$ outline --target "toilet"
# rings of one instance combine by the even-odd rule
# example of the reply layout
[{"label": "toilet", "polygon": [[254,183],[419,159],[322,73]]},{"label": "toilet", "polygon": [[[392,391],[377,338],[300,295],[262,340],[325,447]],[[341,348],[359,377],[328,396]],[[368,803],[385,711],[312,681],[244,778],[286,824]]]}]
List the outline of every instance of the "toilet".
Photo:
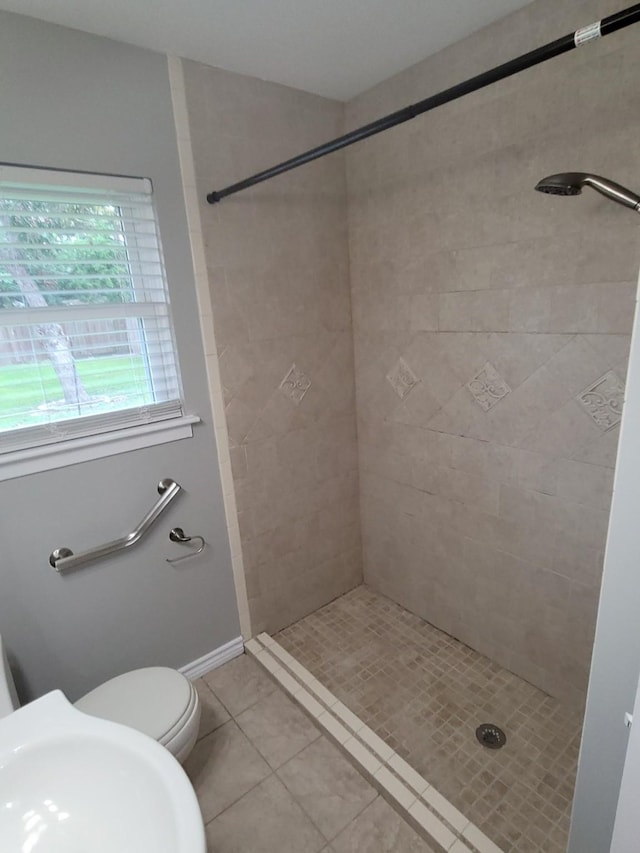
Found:
[{"label": "toilet", "polygon": [[[167,748],[181,764],[186,760],[197,739],[201,710],[198,695],[192,683],[180,673],[168,667],[149,667],[128,672],[111,679],[96,688],[74,703],[77,709],[87,714],[131,727],[151,737]],[[17,693],[2,641],[0,636],[0,719],[19,707]]]}]

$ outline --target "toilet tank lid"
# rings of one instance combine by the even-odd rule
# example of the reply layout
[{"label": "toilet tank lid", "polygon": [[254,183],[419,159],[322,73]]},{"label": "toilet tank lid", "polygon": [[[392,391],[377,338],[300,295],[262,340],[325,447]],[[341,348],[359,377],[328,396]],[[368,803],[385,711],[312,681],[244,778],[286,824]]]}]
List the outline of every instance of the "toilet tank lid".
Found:
[{"label": "toilet tank lid", "polygon": [[160,741],[176,724],[189,708],[193,689],[187,678],[175,670],[165,667],[149,667],[128,672],[107,681],[87,694],[75,703],[75,707],[84,712],[135,728]]}]

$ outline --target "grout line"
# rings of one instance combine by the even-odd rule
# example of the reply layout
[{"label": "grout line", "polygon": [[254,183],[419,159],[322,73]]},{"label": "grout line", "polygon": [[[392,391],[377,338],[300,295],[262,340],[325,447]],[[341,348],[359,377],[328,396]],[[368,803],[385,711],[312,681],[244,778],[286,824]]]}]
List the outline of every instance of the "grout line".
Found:
[{"label": "grout line", "polygon": [[288,652],[264,632],[245,644],[247,651],[275,678],[291,697],[303,707],[316,723],[351,760],[363,774],[418,832],[449,853],[503,853],[500,849],[454,806],[326,688]]},{"label": "grout line", "polygon": [[262,645],[254,638],[252,638],[245,642],[245,650],[249,650],[252,654],[252,655],[257,656],[263,649]]},{"label": "grout line", "polygon": [[418,826],[436,843],[444,850],[449,851],[455,844],[458,839],[456,835],[441,822],[436,817],[421,800],[416,800],[411,806],[409,810],[409,815]]},{"label": "grout line", "polygon": [[503,853],[497,845],[496,845],[473,824],[469,824],[463,834],[464,839],[469,842],[481,853]]},{"label": "grout line", "polygon": [[[249,789],[229,803],[219,812],[207,821],[203,822],[206,827],[238,803],[241,800],[269,778],[276,775],[276,771],[272,769],[266,760],[259,752],[260,757],[269,768],[270,773],[268,775],[251,785]],[[254,745],[236,721],[234,717],[230,717],[223,725],[234,723],[238,730],[251,746],[255,749]],[[221,726],[214,731],[218,731]],[[213,731],[209,734],[213,734]]]},{"label": "grout line", "polygon": [[449,853],[473,853],[472,848],[468,847],[462,840],[458,839],[455,843],[450,849]]},{"label": "grout line", "polygon": [[[288,780],[279,776],[279,768],[273,773],[286,789],[301,810],[320,834],[326,843],[326,847],[322,847],[321,853],[334,849],[330,846],[340,835],[352,825],[358,818],[375,800],[366,803],[354,814],[349,823],[340,829],[336,834],[329,836],[326,832],[321,829],[316,820],[307,810],[304,803],[299,799],[299,795],[297,791],[289,787]],[[307,748],[305,746],[300,752]]]},{"label": "grout line", "polygon": [[227,805],[219,812],[205,823],[203,819],[205,827],[209,825],[219,818],[223,814],[231,809],[246,796],[252,792],[260,785],[272,776],[276,775],[275,771],[271,771],[270,774],[254,784],[246,791]]}]

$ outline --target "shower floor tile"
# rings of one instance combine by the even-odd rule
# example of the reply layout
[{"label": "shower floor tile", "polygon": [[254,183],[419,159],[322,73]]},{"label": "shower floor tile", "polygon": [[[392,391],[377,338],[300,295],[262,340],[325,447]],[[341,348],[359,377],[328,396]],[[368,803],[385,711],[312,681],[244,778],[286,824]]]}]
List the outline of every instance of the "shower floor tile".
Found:
[{"label": "shower floor tile", "polygon": [[[507,853],[565,853],[582,723],[580,716],[540,690],[363,585],[279,633],[276,640],[487,835]],[[505,731],[508,743],[500,750],[483,748],[474,733],[480,723],[494,723]]]},{"label": "shower floor tile", "polygon": [[243,654],[195,682],[203,709],[198,741],[184,766],[196,791],[204,817],[208,853],[363,853],[435,853],[435,849],[425,841],[386,803],[372,786],[255,661]]}]

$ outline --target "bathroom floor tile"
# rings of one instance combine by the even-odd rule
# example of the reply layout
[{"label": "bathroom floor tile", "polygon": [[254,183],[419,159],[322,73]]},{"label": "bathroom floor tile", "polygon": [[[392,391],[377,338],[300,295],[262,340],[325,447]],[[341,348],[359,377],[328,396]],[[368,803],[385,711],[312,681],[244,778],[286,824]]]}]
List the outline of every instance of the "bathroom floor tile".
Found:
[{"label": "bathroom floor tile", "polygon": [[[233,708],[251,704],[228,719],[227,712],[212,693],[204,680],[196,684],[204,703],[204,727],[215,725],[215,729],[200,739],[185,766],[198,795],[206,826],[209,853],[338,853],[358,849],[380,853],[430,853],[428,846],[412,847],[414,832],[381,801],[375,808],[367,808],[378,799],[377,793],[277,685],[256,677],[252,660],[236,659],[207,675],[207,680],[216,684]],[[340,833],[336,846],[327,843]],[[272,769],[260,754],[259,749],[271,763],[276,770]]]},{"label": "bathroom floor tile", "polygon": [[298,853],[318,853],[327,842],[278,778],[272,775],[254,788],[207,825],[206,830],[207,842],[210,850],[216,853]]},{"label": "bathroom floor tile", "polygon": [[194,682],[199,697],[201,709],[201,716],[198,739],[200,739],[210,733],[230,719],[230,715],[208,686],[205,679],[201,678]]},{"label": "bathroom floor tile", "polygon": [[276,688],[275,684],[264,672],[257,663],[245,654],[238,657],[221,667],[205,675],[204,680],[231,715],[235,716],[261,700],[272,694]]},{"label": "bathroom floor tile", "polygon": [[236,801],[271,773],[270,768],[232,719],[199,741],[185,764],[185,769],[191,780],[197,795],[205,822],[210,820]]},{"label": "bathroom floor tile", "polygon": [[322,737],[303,750],[279,769],[277,774],[298,802],[327,839],[331,840],[377,796],[377,792],[354,768],[326,738]]},{"label": "bathroom floor tile", "polygon": [[335,853],[434,853],[434,851],[394,810],[383,798],[379,797],[370,805],[345,829],[332,842]]},{"label": "bathroom floor tile", "polygon": [[[581,717],[540,690],[367,587],[361,586],[281,632],[275,639],[445,797],[503,850],[520,852],[525,846],[536,853],[565,853],[581,731]],[[507,732],[507,744],[500,750],[487,750],[476,741],[475,728],[485,722],[494,722]]]},{"label": "bathroom floor tile", "polygon": [[265,699],[261,700],[236,717],[236,722],[272,768],[276,769],[290,759],[320,736],[320,732],[299,708],[278,689]]}]

